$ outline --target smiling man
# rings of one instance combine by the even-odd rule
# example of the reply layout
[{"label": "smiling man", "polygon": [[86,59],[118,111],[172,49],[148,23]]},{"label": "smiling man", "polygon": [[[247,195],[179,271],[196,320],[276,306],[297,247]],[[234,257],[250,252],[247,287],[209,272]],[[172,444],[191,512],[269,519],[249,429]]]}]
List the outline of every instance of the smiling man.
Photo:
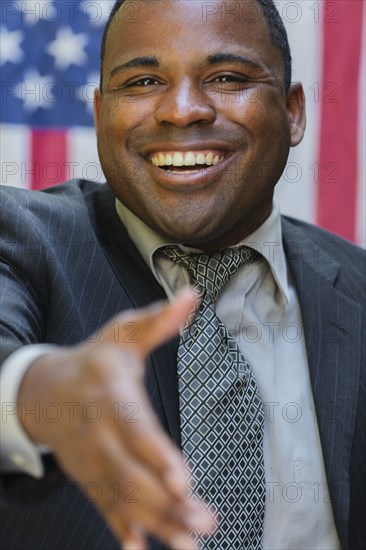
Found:
[{"label": "smiling man", "polygon": [[[3,523],[0,539],[3,549],[135,549],[171,547],[181,549],[366,549],[365,515],[365,415],[364,252],[321,229],[281,216],[272,194],[288,158],[289,148],[301,142],[305,127],[304,96],[301,84],[291,82],[291,59],[284,27],[272,0],[209,2],[197,0],[127,0],[115,3],[103,37],[101,86],[95,93],[95,120],[99,153],[107,184],[76,180],[40,193],[2,187],[3,222],[1,244],[2,366],[1,370]],[[200,294],[200,301],[187,287],[191,283]],[[150,304],[168,298],[170,304]],[[187,481],[186,463],[193,479]]]}]

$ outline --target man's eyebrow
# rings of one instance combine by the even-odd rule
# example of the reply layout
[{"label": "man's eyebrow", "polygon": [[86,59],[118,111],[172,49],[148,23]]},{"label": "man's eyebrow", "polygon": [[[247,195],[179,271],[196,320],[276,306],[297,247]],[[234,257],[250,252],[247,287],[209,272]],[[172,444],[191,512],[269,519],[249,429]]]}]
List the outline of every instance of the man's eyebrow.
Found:
[{"label": "man's eyebrow", "polygon": [[[262,64],[248,57],[235,54],[223,53],[215,53],[207,56],[207,61],[208,65],[216,65],[225,63],[244,64],[249,65],[256,69],[264,70],[266,68]],[[110,76],[114,76],[117,73],[122,72],[131,68],[156,68],[160,66],[158,59],[154,56],[140,56],[132,59],[122,64],[120,64],[112,68],[110,72]]]},{"label": "man's eyebrow", "polygon": [[132,68],[140,68],[151,67],[155,68],[160,66],[158,60],[155,56],[143,56],[141,57],[137,57],[130,60],[122,64],[116,66],[111,69],[110,73],[110,77],[117,73]]},{"label": "man's eyebrow", "polygon": [[259,62],[245,56],[235,54],[223,53],[215,53],[208,56],[207,59],[207,63],[210,65],[215,65],[225,63],[244,64],[252,66],[254,68],[264,70],[265,66]]}]

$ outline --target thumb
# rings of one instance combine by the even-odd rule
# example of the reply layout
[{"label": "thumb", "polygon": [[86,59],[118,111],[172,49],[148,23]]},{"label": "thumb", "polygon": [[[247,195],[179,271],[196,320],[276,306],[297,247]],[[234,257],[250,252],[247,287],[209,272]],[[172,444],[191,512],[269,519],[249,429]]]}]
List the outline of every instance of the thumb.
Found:
[{"label": "thumb", "polygon": [[142,356],[146,356],[152,350],[178,333],[180,328],[184,325],[190,313],[196,308],[197,294],[191,287],[186,287],[179,291],[176,297],[172,303],[163,302],[159,302],[147,307],[132,312],[121,314],[116,320],[122,330],[120,333],[122,335],[124,327],[134,327],[134,340],[129,340],[125,337],[119,339],[119,344],[124,347],[132,345],[135,351],[138,351]]}]

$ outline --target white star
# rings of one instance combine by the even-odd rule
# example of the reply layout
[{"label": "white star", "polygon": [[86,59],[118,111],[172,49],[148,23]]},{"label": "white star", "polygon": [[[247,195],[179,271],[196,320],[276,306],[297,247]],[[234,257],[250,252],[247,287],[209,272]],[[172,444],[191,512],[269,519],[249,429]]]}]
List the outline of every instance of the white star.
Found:
[{"label": "white star", "polygon": [[48,109],[52,107],[57,99],[54,94],[55,81],[53,80],[51,75],[47,75],[41,76],[39,72],[33,68],[25,72],[23,82],[19,83],[15,93],[15,95],[23,101],[25,110],[31,112],[32,112],[40,108]]},{"label": "white star", "polygon": [[89,0],[82,0],[79,5],[79,9],[82,11],[83,16],[87,18],[91,24],[98,26],[104,25],[109,17],[111,10],[114,4],[114,0],[104,0],[100,2],[97,2]]},{"label": "white star", "polygon": [[46,51],[55,58],[55,67],[60,70],[67,69],[72,64],[81,66],[87,62],[87,56],[83,49],[86,45],[88,41],[87,35],[83,33],[73,33],[70,27],[62,27],[57,32],[56,39],[47,46]]},{"label": "white star", "polygon": [[93,107],[94,89],[99,86],[100,76],[99,72],[95,71],[88,74],[87,80],[85,85],[78,87],[76,94],[79,99],[87,104],[87,109],[91,114],[93,111]]},{"label": "white star", "polygon": [[52,1],[38,0],[17,0],[16,5],[17,9],[22,12],[23,18],[27,25],[34,25],[41,19],[46,19],[54,22],[58,14],[57,10],[54,5]]},{"label": "white star", "polygon": [[24,37],[23,33],[20,31],[11,31],[9,32],[5,26],[1,26],[0,39],[0,65],[4,64],[8,61],[14,63],[21,61],[24,55],[20,45]]}]

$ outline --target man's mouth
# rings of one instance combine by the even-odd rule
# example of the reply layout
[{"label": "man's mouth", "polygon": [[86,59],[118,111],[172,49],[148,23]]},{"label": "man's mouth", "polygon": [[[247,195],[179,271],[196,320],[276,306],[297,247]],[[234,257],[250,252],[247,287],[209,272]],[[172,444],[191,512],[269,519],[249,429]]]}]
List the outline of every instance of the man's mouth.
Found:
[{"label": "man's mouth", "polygon": [[150,161],[153,165],[166,171],[178,173],[190,173],[200,171],[216,165],[224,159],[226,155],[223,151],[209,150],[204,150],[202,151],[161,151],[155,152],[150,155]]}]

